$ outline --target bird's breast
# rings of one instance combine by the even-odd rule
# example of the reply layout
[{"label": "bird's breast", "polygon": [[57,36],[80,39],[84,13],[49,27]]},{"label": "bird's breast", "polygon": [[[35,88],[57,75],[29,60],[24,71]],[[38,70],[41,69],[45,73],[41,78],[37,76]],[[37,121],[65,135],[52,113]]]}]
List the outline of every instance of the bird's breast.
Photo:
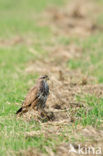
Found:
[{"label": "bird's breast", "polygon": [[45,91],[44,91],[46,96],[48,96],[49,92],[49,87],[47,83],[45,83]]}]

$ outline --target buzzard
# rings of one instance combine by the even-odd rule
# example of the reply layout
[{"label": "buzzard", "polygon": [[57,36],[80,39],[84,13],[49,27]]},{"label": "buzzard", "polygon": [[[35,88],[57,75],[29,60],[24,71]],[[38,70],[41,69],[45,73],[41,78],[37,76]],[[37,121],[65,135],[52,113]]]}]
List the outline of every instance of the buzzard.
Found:
[{"label": "buzzard", "polygon": [[29,109],[30,108],[38,110],[43,110],[45,106],[49,93],[49,87],[47,81],[48,79],[49,81],[49,77],[46,75],[42,76],[41,76],[38,80],[36,85],[31,89],[30,90],[27,95],[23,103],[21,108],[15,113],[17,114],[21,114],[27,112]]}]

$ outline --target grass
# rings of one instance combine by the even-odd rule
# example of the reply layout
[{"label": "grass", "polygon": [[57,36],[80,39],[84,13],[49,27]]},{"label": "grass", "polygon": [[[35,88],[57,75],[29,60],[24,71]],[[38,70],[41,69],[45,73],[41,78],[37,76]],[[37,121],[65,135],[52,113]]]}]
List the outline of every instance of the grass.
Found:
[{"label": "grass", "polygon": [[84,126],[91,125],[95,127],[100,127],[103,122],[103,98],[98,98],[92,95],[87,95],[83,97],[78,96],[77,99],[78,102],[83,101],[84,101],[86,106],[87,106],[87,110],[86,108],[80,108],[75,115],[76,115],[77,118],[78,116],[78,120],[80,117],[80,120],[77,121],[76,124],[80,123]]},{"label": "grass", "polygon": [[80,69],[83,73],[88,75],[91,76],[91,75],[95,77],[96,78],[98,83],[102,83],[103,82],[102,69],[102,65],[103,55],[102,53],[103,49],[102,44],[103,38],[101,34],[99,34],[101,33],[90,36],[84,40],[81,41],[81,40],[77,43],[80,47],[81,45],[82,50],[82,54],[81,58],[75,59],[77,60],[73,59],[72,59],[68,62],[68,66],[72,69]]},{"label": "grass", "polygon": [[[46,139],[44,135],[36,136],[32,138],[25,138],[25,132],[32,131],[36,131],[41,129],[41,125],[33,120],[29,122],[25,121],[22,119],[17,119],[15,115],[16,110],[19,108],[29,88],[34,84],[35,80],[38,76],[36,73],[25,73],[25,69],[27,66],[28,62],[33,61],[37,58],[29,50],[31,47],[36,49],[37,53],[42,55],[44,52],[41,45],[42,42],[48,42],[52,35],[50,28],[46,26],[41,27],[36,24],[36,16],[42,12],[47,6],[52,4],[55,5],[59,5],[63,3],[63,0],[38,0],[40,1],[35,0],[31,0],[23,1],[25,0],[18,1],[0,0],[0,12],[1,16],[0,21],[0,39],[7,40],[14,40],[15,36],[19,36],[25,38],[25,40],[33,39],[32,45],[26,44],[22,42],[18,44],[10,45],[12,44],[5,44],[0,47],[0,68],[1,66],[0,73],[0,156],[4,156],[6,155],[10,156],[14,156],[16,152],[27,149],[30,147],[35,147],[45,153],[45,146],[54,148],[59,143],[63,142],[63,140],[68,141],[68,139],[63,133],[59,136],[55,136],[55,138],[50,138]],[[99,33],[86,38],[82,40],[78,39],[71,40],[83,48],[82,60],[81,58],[77,60],[73,59],[68,62],[68,67],[72,69],[81,69],[82,72],[96,77],[98,83],[103,83],[102,69],[103,51],[102,40],[103,42],[103,37],[101,33]],[[83,126],[90,125],[96,126],[101,125],[101,121],[103,118],[103,98],[97,98],[93,96],[88,96],[83,98],[88,106],[92,108],[87,113],[85,117],[85,110],[79,110],[76,115],[77,117],[81,116],[82,120],[78,122],[77,125],[80,122]],[[71,42],[70,39],[66,39],[62,37],[56,41],[65,45]],[[101,18],[99,15],[99,21],[101,24]],[[73,126],[70,125],[68,129],[69,129]],[[67,132],[70,134],[72,132]],[[81,98],[78,99],[81,100]]]}]

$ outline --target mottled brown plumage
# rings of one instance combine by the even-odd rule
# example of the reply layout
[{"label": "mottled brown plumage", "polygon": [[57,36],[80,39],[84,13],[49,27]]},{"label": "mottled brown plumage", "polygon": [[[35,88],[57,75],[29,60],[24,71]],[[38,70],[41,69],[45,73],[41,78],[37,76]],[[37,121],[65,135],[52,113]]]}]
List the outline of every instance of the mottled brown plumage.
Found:
[{"label": "mottled brown plumage", "polygon": [[17,114],[21,114],[26,112],[30,109],[29,108],[40,110],[41,110],[45,107],[46,101],[49,94],[49,87],[47,83],[48,78],[49,79],[47,75],[45,75],[43,76],[38,79],[37,83],[28,93],[23,103],[21,108],[15,113]]}]

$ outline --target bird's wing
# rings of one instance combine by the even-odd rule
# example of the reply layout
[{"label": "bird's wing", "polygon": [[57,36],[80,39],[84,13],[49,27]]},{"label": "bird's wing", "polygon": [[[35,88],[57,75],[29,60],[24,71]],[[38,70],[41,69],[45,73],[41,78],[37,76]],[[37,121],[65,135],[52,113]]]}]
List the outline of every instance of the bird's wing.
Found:
[{"label": "bird's wing", "polygon": [[23,103],[22,107],[27,107],[31,105],[33,101],[34,102],[40,95],[38,88],[38,86],[37,88],[36,86],[32,88],[28,93]]}]

